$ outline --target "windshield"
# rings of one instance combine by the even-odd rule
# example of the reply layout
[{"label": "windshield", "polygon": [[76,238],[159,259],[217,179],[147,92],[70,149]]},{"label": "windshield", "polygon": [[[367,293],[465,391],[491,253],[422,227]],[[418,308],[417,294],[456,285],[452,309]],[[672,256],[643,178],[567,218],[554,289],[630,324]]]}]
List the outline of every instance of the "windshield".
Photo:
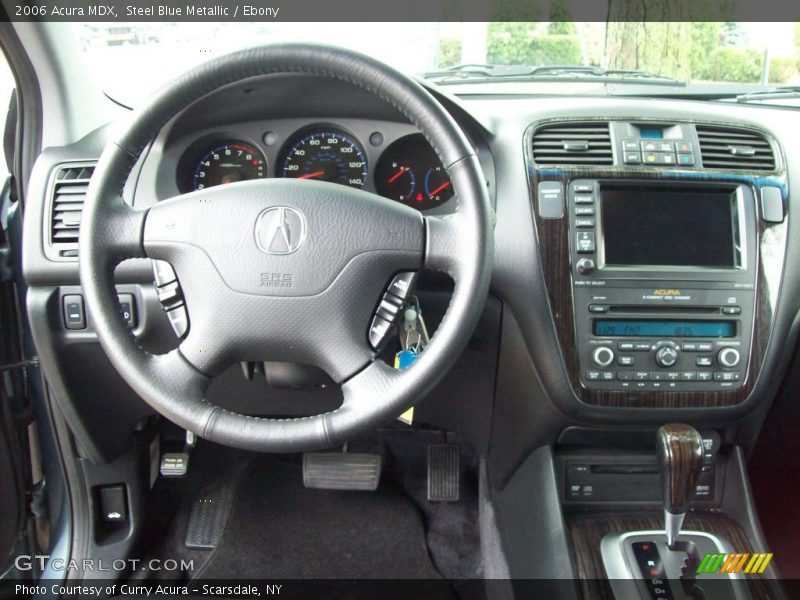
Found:
[{"label": "windshield", "polygon": [[[681,22],[574,22],[555,20],[551,22],[431,23],[144,23],[78,24],[82,47],[109,96],[125,104],[134,104],[158,86],[198,63],[239,48],[275,42],[298,41],[335,44],[364,52],[411,74],[431,73],[462,65],[588,66],[603,70],[643,70],[648,75],[674,78],[689,83],[800,84],[800,30],[797,23]],[[575,71],[570,75],[591,77],[591,70]],[[443,82],[451,83],[459,78],[438,77]],[[551,11],[559,10],[559,0],[553,0]],[[471,73],[472,81],[481,74]]]}]

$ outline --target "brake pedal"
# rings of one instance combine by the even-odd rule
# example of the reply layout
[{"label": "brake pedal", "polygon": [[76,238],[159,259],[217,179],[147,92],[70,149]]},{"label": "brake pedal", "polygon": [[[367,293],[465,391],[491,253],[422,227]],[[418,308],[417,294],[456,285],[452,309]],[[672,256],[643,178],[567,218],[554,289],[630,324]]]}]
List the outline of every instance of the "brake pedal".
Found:
[{"label": "brake pedal", "polygon": [[428,462],[427,497],[429,501],[438,502],[455,502],[459,500],[460,494],[460,471],[459,448],[457,444],[437,444],[428,446]]},{"label": "brake pedal", "polygon": [[373,491],[377,489],[379,483],[382,466],[381,456],[376,454],[356,453],[332,453],[304,453],[303,458],[303,481],[306,488],[335,490],[368,491]]}]

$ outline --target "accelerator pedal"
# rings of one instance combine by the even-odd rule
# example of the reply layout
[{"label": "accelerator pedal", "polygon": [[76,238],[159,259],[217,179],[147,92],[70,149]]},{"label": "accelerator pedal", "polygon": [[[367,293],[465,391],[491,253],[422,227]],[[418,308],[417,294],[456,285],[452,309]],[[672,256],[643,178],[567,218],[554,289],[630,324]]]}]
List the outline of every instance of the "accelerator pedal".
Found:
[{"label": "accelerator pedal", "polygon": [[436,444],[428,446],[428,462],[427,495],[428,500],[434,502],[458,502],[460,495],[460,472],[459,447],[455,444]]},{"label": "accelerator pedal", "polygon": [[355,453],[331,453],[304,453],[303,458],[303,480],[305,488],[336,490],[367,491],[373,491],[377,489],[379,483],[382,465],[381,456],[377,454]]},{"label": "accelerator pedal", "polygon": [[234,499],[237,479],[236,477],[221,486],[208,489],[192,504],[185,542],[186,547],[192,549],[213,549],[221,542]]}]

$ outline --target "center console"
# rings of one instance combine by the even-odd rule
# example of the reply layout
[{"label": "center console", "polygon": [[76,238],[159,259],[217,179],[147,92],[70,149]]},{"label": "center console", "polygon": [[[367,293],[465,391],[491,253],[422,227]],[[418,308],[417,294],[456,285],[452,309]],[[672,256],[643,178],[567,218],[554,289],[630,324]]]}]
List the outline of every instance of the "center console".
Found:
[{"label": "center console", "polygon": [[633,391],[715,391],[741,387],[745,382],[751,351],[756,300],[757,252],[756,205],[752,191],[746,185],[637,180],[575,179],[568,184],[567,200],[575,325],[581,385],[590,390]]}]

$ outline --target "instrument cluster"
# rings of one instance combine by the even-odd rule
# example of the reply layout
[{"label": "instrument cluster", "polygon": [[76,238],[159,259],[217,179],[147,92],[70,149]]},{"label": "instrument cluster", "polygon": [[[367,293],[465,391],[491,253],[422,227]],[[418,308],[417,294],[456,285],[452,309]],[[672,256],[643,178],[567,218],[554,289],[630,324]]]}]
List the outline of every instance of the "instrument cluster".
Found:
[{"label": "instrument cluster", "polygon": [[[366,190],[424,211],[443,206],[454,194],[449,177],[437,155],[424,136],[418,133],[396,132],[389,141],[378,130],[372,133],[365,144],[353,133],[343,127],[316,124],[303,127],[288,135],[281,144],[275,132],[270,131],[256,140],[218,134],[205,135],[189,145],[178,162],[177,182],[179,191],[183,193],[249,180],[276,177],[319,180]],[[370,156],[376,164],[370,165]]]}]

